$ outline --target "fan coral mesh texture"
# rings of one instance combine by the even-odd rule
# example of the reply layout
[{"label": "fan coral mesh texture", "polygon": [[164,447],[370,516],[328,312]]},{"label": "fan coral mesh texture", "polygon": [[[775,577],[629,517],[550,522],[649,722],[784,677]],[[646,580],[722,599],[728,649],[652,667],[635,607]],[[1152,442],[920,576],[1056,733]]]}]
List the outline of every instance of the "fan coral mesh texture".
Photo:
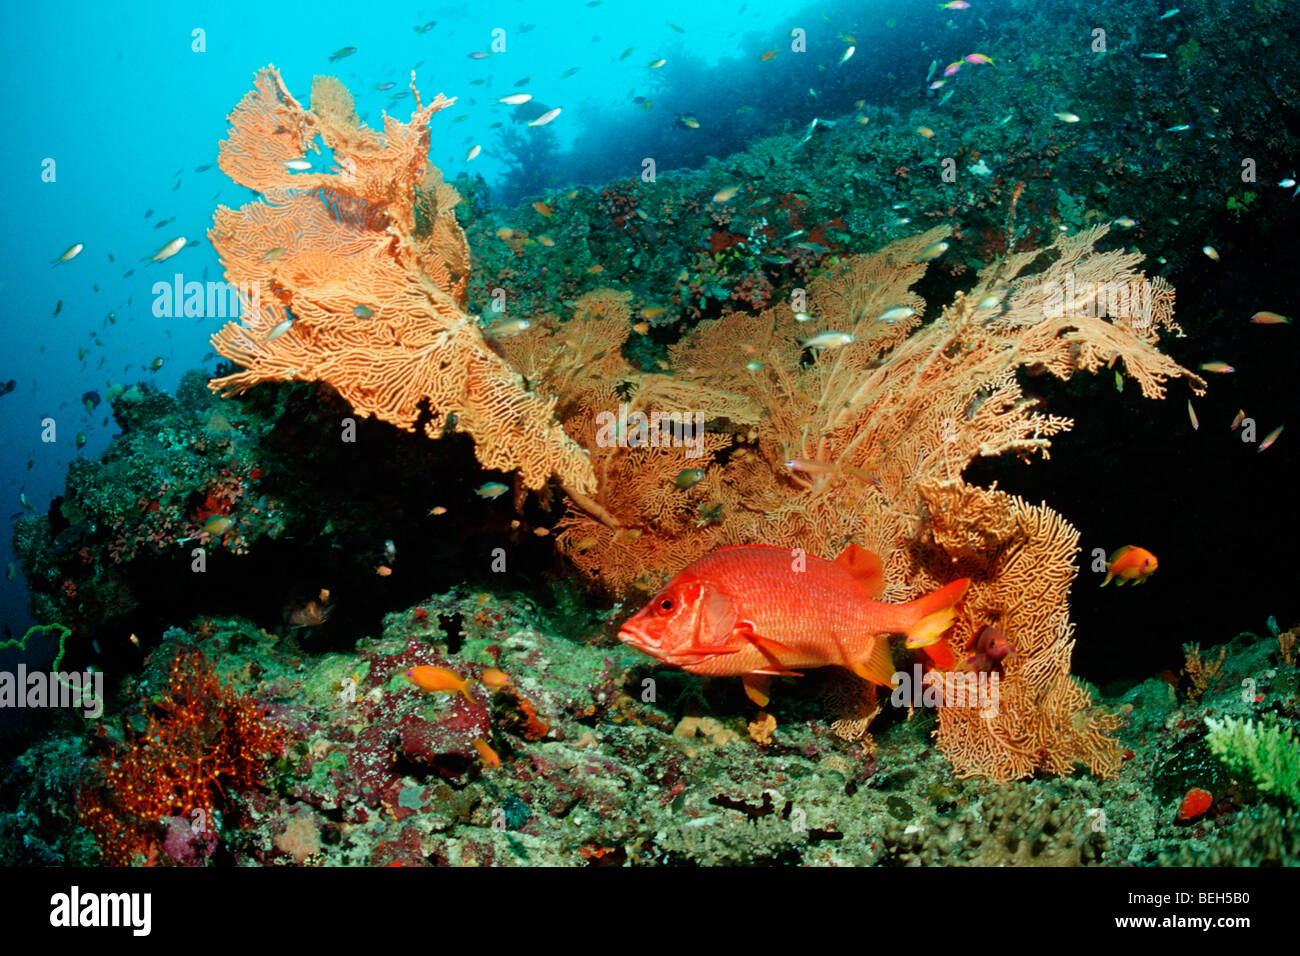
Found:
[{"label": "fan coral mesh texture", "polygon": [[[336,79],[316,77],[309,110],[300,106],[272,66],[259,72],[254,86],[230,116],[231,132],[220,148],[219,166],[238,183],[261,192],[263,199],[234,210],[220,206],[209,235],[222,260],[229,281],[253,291],[241,322],[229,322],[211,340],[216,351],[244,369],[212,381],[212,389],[236,393],[262,381],[322,380],[335,388],[360,416],[372,415],[412,432],[419,425],[430,438],[452,429],[469,433],[484,467],[519,471],[525,487],[539,488],[553,475],[579,492],[593,490],[594,480],[587,454],[564,434],[554,415],[554,401],[529,392],[521,378],[491,349],[465,310],[470,253],[454,210],[461,199],[427,160],[430,117],[453,102],[441,96],[417,108],[407,125],[385,115],[382,134],[358,122],[349,93]],[[292,172],[285,164],[320,151],[318,139],[334,153],[335,172]]]}]

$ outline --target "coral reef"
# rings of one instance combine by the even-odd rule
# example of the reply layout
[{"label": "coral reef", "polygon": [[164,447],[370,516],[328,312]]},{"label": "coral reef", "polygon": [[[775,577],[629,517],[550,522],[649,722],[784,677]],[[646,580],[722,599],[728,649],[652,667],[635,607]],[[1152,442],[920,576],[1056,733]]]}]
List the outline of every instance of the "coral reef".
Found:
[{"label": "coral reef", "polygon": [[[1206,745],[1205,714],[1275,714],[1292,727],[1300,703],[1300,671],[1278,666],[1272,638],[1244,635],[1227,645],[1223,671],[1231,686],[1251,675],[1261,692],[1247,704],[1233,686],[1180,703],[1169,683],[1155,678],[1103,704],[1124,718],[1115,738],[1130,752],[1111,782],[1082,777],[992,783],[980,777],[960,779],[930,740],[937,718],[888,708],[869,754],[824,723],[818,681],[795,686],[754,733],[737,714],[739,689],[656,667],[607,636],[576,643],[526,599],[457,588],[387,616],[381,633],[346,652],[305,657],[293,641],[234,618],[171,634],[156,652],[139,686],[171,702],[169,660],[193,659],[196,649],[218,664],[221,694],[260,697],[288,744],[281,759],[265,754],[267,772],[243,786],[222,775],[212,830],[196,829],[176,801],[130,830],[134,852],[111,859],[162,864],[379,865],[917,865],[1278,864],[1296,863],[1296,819],[1234,783]],[[1,785],[0,846],[6,861],[92,862],[96,851],[77,821],[78,783],[105,737],[60,734],[36,744]],[[420,663],[444,667],[470,680],[469,695],[423,693],[404,674]],[[130,707],[105,719],[113,753],[146,731]],[[1187,790],[1205,789],[1214,803],[1195,820],[1179,819]],[[96,790],[101,806],[120,807],[107,790]]]},{"label": "coral reef", "polygon": [[[1016,379],[1017,368],[1064,377],[1120,362],[1149,398],[1162,397],[1169,378],[1185,378],[1197,393],[1205,383],[1153,347],[1162,329],[1172,331],[1172,289],[1136,274],[1136,254],[1094,251],[1107,227],[1059,239],[1046,256],[1025,252],[990,265],[939,319],[922,326],[923,302],[910,291],[949,232],[944,226],[850,261],[810,285],[807,308],[822,328],[850,332],[850,343],[801,361],[799,318],[788,306],[704,322],[672,349],[673,389],[653,387],[666,377],[637,375],[616,356],[627,306],[612,306],[613,318],[596,328],[581,308],[570,323],[548,323],[507,353],[541,389],[580,397],[560,404],[579,410],[565,425],[591,452],[600,490],[571,507],[558,542],[578,567],[618,592],[655,590],[666,576],[720,545],[761,542],[833,557],[852,539],[885,558],[889,601],[912,599],[960,575],[975,581],[949,642],[959,660],[982,627],[997,622],[1020,652],[1007,669],[998,716],[990,721],[967,708],[945,710],[938,740],[960,771],[1009,780],[1043,768],[1067,774],[1080,759],[1100,774],[1114,773],[1119,753],[1104,735],[1114,721],[1088,715],[1088,697],[1068,675],[1072,641],[1066,602],[1078,532],[1050,509],[965,483],[959,476],[978,457],[1047,455],[1051,438],[1072,423],[1036,410]],[[639,441],[601,442],[592,422],[599,408],[613,412],[624,401],[630,411],[691,409],[712,427],[696,449],[657,430]],[[536,356],[559,348],[536,341],[543,335],[565,343],[566,355],[596,372],[587,379],[544,372]],[[684,491],[672,479],[688,467],[701,470],[703,478]]]},{"label": "coral reef", "polygon": [[[253,284],[271,299],[213,339],[219,350],[247,368],[212,385],[239,389],[264,379],[324,379],[359,411],[411,429],[419,401],[430,400],[435,415],[424,431],[435,437],[445,408],[473,435],[483,463],[520,471],[524,486],[537,489],[554,473],[571,497],[558,545],[582,569],[618,593],[654,590],[665,576],[721,544],[763,542],[831,557],[853,540],[884,556],[889,600],[907,600],[960,575],[975,581],[949,644],[959,660],[982,627],[997,623],[1015,646],[994,718],[964,707],[942,709],[938,741],[959,772],[1006,780],[1044,769],[1070,774],[1079,760],[1106,776],[1119,766],[1112,716],[1090,714],[1089,695],[1068,675],[1072,644],[1066,597],[1074,572],[1075,530],[1053,511],[961,480],[976,457],[1047,455],[1051,438],[1072,423],[1034,409],[1016,377],[1018,369],[1060,378],[1119,364],[1149,398],[1163,397],[1167,379],[1184,378],[1198,395],[1205,382],[1154,348],[1162,332],[1181,333],[1172,318],[1173,289],[1137,272],[1138,254],[1096,249],[1108,226],[1059,237],[1049,249],[1011,253],[1018,186],[1011,195],[1004,255],[980,269],[971,288],[923,326],[924,301],[910,289],[949,247],[952,228],[942,225],[869,254],[847,258],[811,281],[804,302],[702,322],[669,350],[668,374],[642,373],[621,356],[630,324],[629,292],[596,291],[580,298],[569,322],[548,313],[496,355],[465,316],[468,248],[452,211],[458,198],[423,161],[429,119],[446,101],[419,106],[409,126],[388,120],[383,137],[359,125],[342,84],[318,77],[311,111],[302,108],[270,69],[234,113],[222,169],[269,200],[218,213],[212,236],[232,280]],[[317,135],[336,152],[342,172],[290,174],[283,165],[313,148]],[[714,197],[712,253],[739,256],[730,210]],[[625,227],[635,222],[636,182],[624,189],[606,188],[601,200]],[[509,415],[476,419],[462,401],[500,388]],[[493,386],[468,385],[457,372],[486,362],[496,371]],[[811,315],[833,346],[807,348],[798,325]],[[537,215],[551,217],[554,207],[533,203]]]},{"label": "coral reef", "polygon": [[[519,161],[509,188],[534,192],[518,208],[493,210],[482,179],[448,185],[425,158],[441,96],[377,130],[364,127],[339,81],[319,76],[305,108],[271,67],[233,113],[220,167],[261,199],[217,214],[211,235],[231,282],[252,292],[248,310],[212,339],[232,367],[207,385],[191,373],[174,400],[146,386],[112,386],[108,396],[123,432],[100,461],[76,461],[50,513],[21,519],[15,541],[40,620],[61,620],[58,655],[130,673],[97,730],[68,721],[16,759],[0,784],[0,863],[198,865],[1300,865],[1296,733],[1300,712],[1295,629],[1240,637],[1209,652],[1189,642],[1183,672],[1099,691],[1070,674],[1076,636],[1069,603],[1081,537],[1070,516],[977,477],[987,462],[1045,457],[1072,422],[1039,403],[1033,380],[1114,371],[1157,399],[1175,382],[1201,395],[1206,383],[1161,349],[1175,335],[1173,288],[1141,270],[1128,238],[1178,264],[1188,254],[1147,224],[1178,208],[1184,233],[1201,234],[1207,207],[1248,226],[1268,198],[1221,163],[1233,187],[1208,202],[1177,139],[1149,134],[1174,123],[1156,80],[1120,80],[1119,57],[1099,57],[1086,75],[1048,43],[1022,61],[1030,92],[968,69],[950,108],[918,91],[912,115],[864,103],[807,133],[798,123],[704,169],[558,189],[535,161],[553,153],[553,134],[501,137]],[[832,669],[784,684],[757,716],[736,685],[664,668],[615,640],[616,622],[674,571],[723,544],[762,542],[832,557],[853,540],[885,558],[886,601],[906,601],[960,576],[973,581],[946,644],[962,673],[998,673],[997,714],[966,706],[896,707],[880,689]],[[1107,89],[1140,119],[1102,139],[1093,124],[1033,124],[1054,68],[1102,102]],[[1204,77],[1232,36],[1219,20],[1217,34],[1170,49],[1183,74]],[[466,682],[464,693],[424,692],[406,676],[413,667],[437,667]],[[985,628],[996,628],[1015,650],[995,666],[969,656]],[[1241,111],[1225,108],[1202,148],[1224,159]],[[1139,49],[1138,14],[1118,12],[1116,47]],[[362,419],[364,453],[336,436],[349,410]],[[509,338],[473,312],[532,322]],[[1208,84],[1199,96],[1231,107],[1238,84]],[[1260,156],[1288,157],[1281,137],[1254,132]],[[1268,82],[1278,100],[1294,99],[1289,67]],[[951,156],[963,172],[956,186],[933,174]],[[201,576],[186,567],[196,550],[213,563]],[[750,124],[729,102],[716,121]],[[484,556],[510,554],[507,579]],[[823,103],[846,93],[827,75]]]}]

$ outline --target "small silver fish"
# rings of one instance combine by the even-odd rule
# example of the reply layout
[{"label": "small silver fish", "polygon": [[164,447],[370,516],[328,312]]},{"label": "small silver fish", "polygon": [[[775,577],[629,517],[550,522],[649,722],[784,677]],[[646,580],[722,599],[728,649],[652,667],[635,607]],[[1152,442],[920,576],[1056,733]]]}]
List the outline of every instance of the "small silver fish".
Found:
[{"label": "small silver fish", "polygon": [[827,349],[840,347],[851,343],[855,340],[852,334],[840,331],[829,330],[820,333],[810,338],[798,341],[802,348],[816,348]]},{"label": "small silver fish", "polygon": [[494,338],[508,338],[523,332],[532,327],[532,323],[528,319],[516,318],[503,321],[484,330],[487,335]]},{"label": "small silver fish", "polygon": [[289,331],[293,324],[293,318],[287,317],[273,327],[263,339],[263,344],[267,344],[274,341]]},{"label": "small silver fish", "polygon": [[284,161],[283,165],[290,170],[300,172],[312,169],[311,163],[303,159],[295,159],[293,160]]},{"label": "small silver fish", "polygon": [[77,243],[67,248],[63,254],[53,261],[53,265],[67,262],[74,258],[81,253],[85,245],[81,243]]},{"label": "small silver fish", "polygon": [[538,127],[547,125],[559,116],[561,112],[561,108],[557,107],[546,112],[526,124],[531,127]]},{"label": "small silver fish", "polygon": [[153,262],[160,262],[170,258],[176,254],[186,246],[188,240],[184,236],[180,236],[170,241],[160,248],[151,258]]},{"label": "small silver fish", "polygon": [[892,322],[906,318],[915,313],[913,308],[905,306],[898,306],[887,310],[878,317],[876,321]]}]

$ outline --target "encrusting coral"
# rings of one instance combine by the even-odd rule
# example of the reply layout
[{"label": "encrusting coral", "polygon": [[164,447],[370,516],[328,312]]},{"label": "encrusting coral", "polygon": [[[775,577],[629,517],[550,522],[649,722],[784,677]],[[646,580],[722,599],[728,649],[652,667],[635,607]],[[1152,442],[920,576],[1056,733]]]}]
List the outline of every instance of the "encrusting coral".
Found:
[{"label": "encrusting coral", "polygon": [[[430,438],[449,430],[468,432],[484,467],[518,472],[526,488],[538,489],[553,475],[579,492],[592,490],[594,480],[586,454],[563,433],[553,414],[553,403],[527,390],[519,376],[493,351],[465,309],[470,253],[453,211],[460,198],[427,160],[430,117],[454,102],[440,96],[424,106],[415,91],[416,109],[408,125],[386,116],[382,134],[357,120],[350,95],[336,78],[316,77],[309,110],[302,108],[272,66],[259,72],[254,88],[230,115],[232,130],[220,148],[219,167],[236,181],[264,197],[235,210],[219,206],[210,236],[232,284],[251,291],[241,322],[229,322],[212,340],[215,350],[244,369],[212,381],[212,389],[237,393],[261,381],[323,381],[332,385],[360,416],[372,415],[412,432],[419,424]],[[334,153],[336,172],[292,171],[288,165],[318,151],[317,137]]]}]

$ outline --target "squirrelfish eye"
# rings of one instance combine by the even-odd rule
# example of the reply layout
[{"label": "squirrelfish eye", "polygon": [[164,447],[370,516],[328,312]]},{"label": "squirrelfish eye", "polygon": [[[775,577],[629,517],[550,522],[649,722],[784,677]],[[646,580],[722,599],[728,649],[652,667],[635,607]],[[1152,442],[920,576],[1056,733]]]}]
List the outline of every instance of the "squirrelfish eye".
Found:
[{"label": "squirrelfish eye", "polygon": [[666,611],[670,611],[673,606],[673,602],[669,599],[663,599],[660,603],[661,610]]}]

